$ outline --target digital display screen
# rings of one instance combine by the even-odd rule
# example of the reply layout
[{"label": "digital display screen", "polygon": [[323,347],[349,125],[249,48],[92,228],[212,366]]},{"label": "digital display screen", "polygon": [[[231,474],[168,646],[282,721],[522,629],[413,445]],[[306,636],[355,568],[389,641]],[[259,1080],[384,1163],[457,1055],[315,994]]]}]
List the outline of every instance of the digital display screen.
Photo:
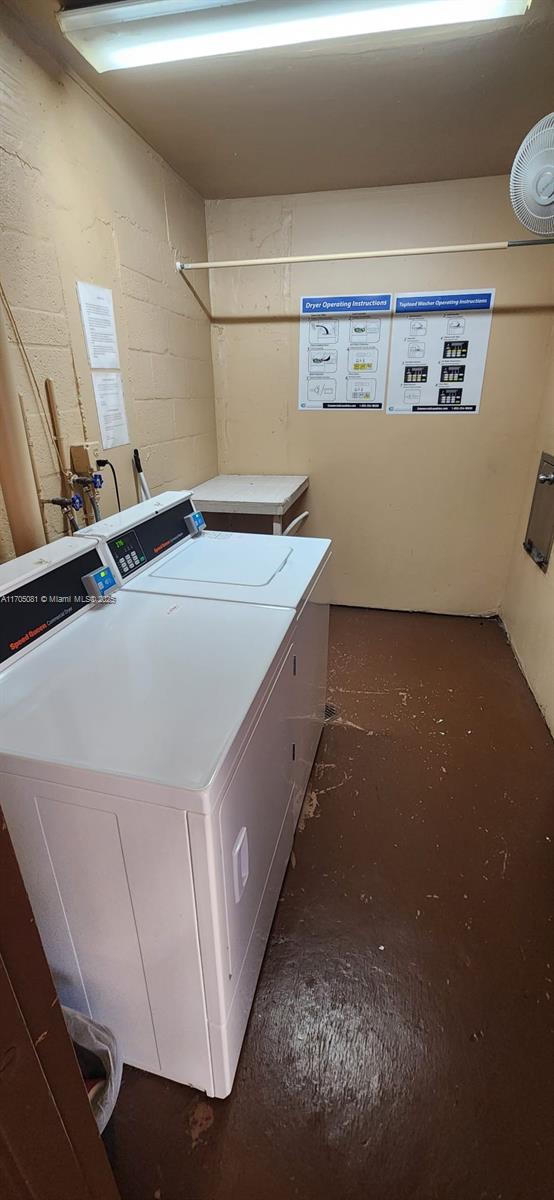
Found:
[{"label": "digital display screen", "polygon": [[112,540],[109,544],[110,549],[122,577],[127,576],[148,561],[140,543],[136,531],[132,530]]},{"label": "digital display screen", "polygon": [[26,646],[37,641],[91,601],[81,578],[103,566],[96,550],[92,550],[18,588],[0,596],[0,663],[6,661]]},{"label": "digital display screen", "polygon": [[109,541],[108,545],[122,577],[125,578],[131,575],[147,562],[151,562],[164,552],[172,548],[190,535],[183,519],[194,511],[192,502],[188,499],[168,510],[160,513],[130,530]]}]

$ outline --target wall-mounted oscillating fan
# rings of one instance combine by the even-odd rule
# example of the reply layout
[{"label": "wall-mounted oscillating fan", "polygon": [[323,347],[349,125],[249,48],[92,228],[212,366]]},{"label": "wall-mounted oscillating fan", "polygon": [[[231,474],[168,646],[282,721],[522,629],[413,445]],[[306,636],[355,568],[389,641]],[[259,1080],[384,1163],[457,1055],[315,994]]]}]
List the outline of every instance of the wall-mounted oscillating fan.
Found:
[{"label": "wall-mounted oscillating fan", "polygon": [[543,118],[531,129],[517,152],[513,165],[510,178],[510,195],[513,208],[516,215],[525,228],[538,235],[546,237],[554,234],[554,112]]}]

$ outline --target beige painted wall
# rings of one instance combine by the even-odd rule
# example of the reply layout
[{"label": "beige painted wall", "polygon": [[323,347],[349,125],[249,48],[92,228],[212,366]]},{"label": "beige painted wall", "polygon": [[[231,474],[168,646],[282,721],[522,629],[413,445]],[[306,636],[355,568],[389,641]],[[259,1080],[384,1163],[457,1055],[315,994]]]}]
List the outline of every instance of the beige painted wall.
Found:
[{"label": "beige painted wall", "polygon": [[[552,251],[535,249],[502,253],[212,272],[213,341],[220,471],[236,472],[308,472],[311,480],[307,533],[333,536],[332,598],[337,603],[460,613],[498,612],[505,587],[516,527],[528,487],[529,465],[543,388],[553,295]],[[394,417],[366,412],[301,412],[297,411],[298,309],[301,294],[478,287],[491,285],[498,291],[480,416],[453,417]],[[495,240],[523,236],[509,205],[507,179],[498,177],[435,184],[207,203],[209,258],[249,257]]]},{"label": "beige painted wall", "polygon": [[[208,322],[173,268],[178,252],[206,255],[204,202],[109,108],[32,43],[4,12],[0,19],[0,274],[40,383],[49,375],[55,382],[67,442],[98,441],[99,431],[76,296],[75,280],[92,281],[113,289],[131,445],[108,452],[117,467],[124,504],[136,501],[131,465],[132,446],[144,447],[143,462],[153,491],[196,483],[217,470],[210,335]],[[20,357],[14,346],[14,363],[28,418],[45,496],[60,493],[56,466]],[[9,531],[0,503],[0,558],[12,553]],[[101,499],[104,515],[114,510],[114,496],[108,480]],[[56,510],[48,510],[51,537],[62,529]]]},{"label": "beige painted wall", "polygon": [[534,435],[532,452],[524,495],[524,500],[518,523],[507,585],[501,610],[516,656],[554,734],[554,556],[545,575],[541,572],[522,548],[540,455],[544,451],[554,455],[554,331],[550,345],[550,363],[547,375],[542,408]]}]

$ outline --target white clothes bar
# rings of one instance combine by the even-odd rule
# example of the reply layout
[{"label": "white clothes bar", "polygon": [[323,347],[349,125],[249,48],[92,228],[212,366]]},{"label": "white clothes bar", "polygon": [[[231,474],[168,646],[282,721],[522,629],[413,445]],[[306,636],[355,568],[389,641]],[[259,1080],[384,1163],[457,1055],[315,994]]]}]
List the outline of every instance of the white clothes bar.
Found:
[{"label": "white clothes bar", "polygon": [[327,254],[234,260],[225,260],[206,262],[176,262],[176,268],[178,272],[206,269],[221,269],[257,266],[271,266],[323,262],[402,257],[423,255],[494,251],[543,245],[554,245],[554,237],[546,237],[509,241],[441,246],[331,253]]}]

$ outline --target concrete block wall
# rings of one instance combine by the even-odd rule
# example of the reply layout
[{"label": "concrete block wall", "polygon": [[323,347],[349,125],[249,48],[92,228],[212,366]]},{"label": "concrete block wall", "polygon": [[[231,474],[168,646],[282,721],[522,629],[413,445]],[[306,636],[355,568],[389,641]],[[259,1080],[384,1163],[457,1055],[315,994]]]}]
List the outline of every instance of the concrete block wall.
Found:
[{"label": "concrete block wall", "polygon": [[[175,259],[185,255],[207,257],[204,202],[100,99],[68,74],[29,38],[21,25],[4,11],[0,13],[0,231],[0,275],[44,399],[44,379],[54,380],[64,439],[69,444],[91,441],[94,453],[114,461],[124,504],[137,501],[130,454],[137,445],[153,492],[192,485],[217,472],[210,326],[201,306],[175,272]],[[113,290],[123,381],[131,445],[103,451],[76,294],[76,280],[93,282]],[[13,361],[44,497],[59,494],[60,486],[55,454],[21,354],[13,342]],[[0,494],[0,561],[14,552]],[[103,516],[115,509],[115,497],[108,471],[101,498]],[[49,539],[63,532],[58,510],[45,508]]]}]

